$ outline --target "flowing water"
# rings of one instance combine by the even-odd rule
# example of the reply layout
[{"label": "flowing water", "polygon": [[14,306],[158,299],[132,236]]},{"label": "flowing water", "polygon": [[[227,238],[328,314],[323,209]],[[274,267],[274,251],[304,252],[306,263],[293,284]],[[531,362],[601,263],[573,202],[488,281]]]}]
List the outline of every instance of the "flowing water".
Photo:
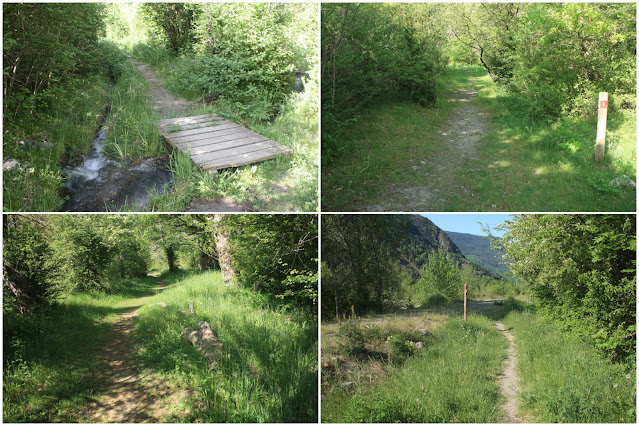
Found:
[{"label": "flowing water", "polygon": [[169,169],[167,157],[145,158],[132,163],[109,160],[103,152],[107,138],[106,122],[98,131],[93,143],[93,148],[90,154],[86,156],[80,165],[66,168],[65,173],[67,178],[65,191],[68,198],[63,207],[63,211],[82,212],[97,212],[122,209],[136,211],[143,210],[147,207],[149,200],[148,192],[154,188],[159,194],[167,190],[172,182],[172,175]]}]

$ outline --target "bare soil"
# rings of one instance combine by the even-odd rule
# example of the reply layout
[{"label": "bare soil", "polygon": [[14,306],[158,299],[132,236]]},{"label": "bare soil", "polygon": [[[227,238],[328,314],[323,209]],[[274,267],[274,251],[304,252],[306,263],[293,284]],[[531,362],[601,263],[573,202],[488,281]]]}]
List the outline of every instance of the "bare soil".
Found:
[{"label": "bare soil", "polygon": [[373,204],[364,207],[364,211],[377,212],[388,211],[405,212],[428,211],[444,211],[451,197],[475,197],[459,178],[462,172],[481,168],[477,152],[477,148],[484,134],[488,132],[491,124],[491,114],[474,99],[477,93],[476,89],[457,89],[449,95],[448,102],[452,104],[452,110],[448,118],[439,127],[436,135],[426,135],[424,143],[436,143],[442,147],[438,152],[437,158],[417,158],[411,161],[413,170],[423,177],[417,182],[406,181],[398,184],[390,184],[382,193]]},{"label": "bare soil", "polygon": [[150,88],[151,100],[153,104],[153,108],[162,116],[178,116],[186,113],[193,108],[193,105],[185,99],[171,95],[163,86],[163,81],[153,71],[149,69],[147,65],[129,56],[129,61],[135,66],[149,84]]},{"label": "bare soil", "polygon": [[[102,423],[154,423],[170,421],[171,414],[179,404],[183,400],[188,396],[188,392],[163,382],[151,374],[143,376],[135,365],[135,349],[132,337],[134,330],[134,319],[140,306],[135,306],[123,312],[110,331],[106,345],[100,349],[100,355],[105,366],[103,370],[98,373],[102,386],[95,400],[86,407],[86,413],[83,417],[89,418],[91,422]],[[158,277],[162,289],[167,284]]]},{"label": "bare soil", "polygon": [[516,370],[517,360],[517,355],[515,347],[514,338],[511,333],[507,330],[502,322],[498,320],[496,323],[497,329],[501,331],[509,342],[509,346],[507,350],[507,355],[505,360],[503,373],[498,378],[500,389],[502,394],[506,400],[502,407],[506,415],[503,421],[506,423],[521,423],[522,421],[519,415],[519,406],[517,396],[519,392],[519,377]]}]

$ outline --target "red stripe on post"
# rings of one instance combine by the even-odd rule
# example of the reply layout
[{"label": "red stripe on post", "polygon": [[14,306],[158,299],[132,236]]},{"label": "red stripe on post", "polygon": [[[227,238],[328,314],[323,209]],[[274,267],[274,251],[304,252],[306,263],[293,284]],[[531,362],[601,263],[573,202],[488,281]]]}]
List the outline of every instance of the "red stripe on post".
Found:
[{"label": "red stripe on post", "polygon": [[599,109],[600,108],[608,108],[608,102],[607,100],[604,100],[600,101]]}]

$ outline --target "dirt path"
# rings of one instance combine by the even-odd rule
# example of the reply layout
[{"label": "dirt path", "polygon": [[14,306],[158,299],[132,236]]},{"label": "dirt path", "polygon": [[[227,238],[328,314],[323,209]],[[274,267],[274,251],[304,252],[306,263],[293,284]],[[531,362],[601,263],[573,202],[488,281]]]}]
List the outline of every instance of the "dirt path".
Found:
[{"label": "dirt path", "polygon": [[[132,340],[133,322],[141,305],[132,307],[121,314],[109,334],[106,346],[100,349],[101,357],[105,365],[105,369],[99,373],[100,379],[104,385],[101,393],[96,400],[87,407],[87,416],[91,422],[102,423],[134,423],[149,422],[156,423],[166,419],[172,404],[183,397],[180,392],[161,382],[156,378],[148,376],[142,376],[135,366],[135,348]],[[165,288],[166,284],[161,278],[157,277],[160,284],[160,290]]]},{"label": "dirt path", "polygon": [[[449,95],[448,102],[452,104],[452,110],[447,118],[439,127],[436,135],[425,135],[424,144],[436,143],[440,147],[437,158],[416,158],[410,162],[412,171],[420,177],[414,181],[410,181],[389,185],[373,204],[364,207],[365,211],[379,212],[384,211],[410,212],[423,211],[446,211],[451,198],[473,198],[474,195],[463,178],[463,173],[468,172],[479,171],[481,166],[477,154],[477,148],[483,136],[489,131],[491,123],[491,115],[475,98],[477,91],[473,88],[462,88],[452,91]],[[470,77],[468,85],[473,85]]]},{"label": "dirt path", "polygon": [[163,86],[163,81],[153,71],[149,69],[147,65],[129,56],[129,61],[135,66],[149,84],[150,88],[151,100],[154,104],[153,108],[158,111],[161,116],[178,116],[191,110],[193,106],[190,102],[185,99],[176,97],[170,94]]},{"label": "dirt path", "polygon": [[518,402],[517,396],[519,391],[519,378],[516,370],[517,360],[517,356],[514,342],[514,338],[501,321],[496,321],[497,329],[501,331],[509,342],[509,346],[507,350],[507,356],[504,365],[503,374],[499,376],[499,384],[502,395],[506,398],[506,402],[501,406],[506,415],[503,421],[506,423],[521,423],[522,419],[519,417]]}]

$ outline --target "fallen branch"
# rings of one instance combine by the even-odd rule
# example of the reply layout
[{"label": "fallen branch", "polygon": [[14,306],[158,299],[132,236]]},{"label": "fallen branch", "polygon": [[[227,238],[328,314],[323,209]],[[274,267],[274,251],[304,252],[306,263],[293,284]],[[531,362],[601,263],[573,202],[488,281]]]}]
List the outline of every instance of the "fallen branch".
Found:
[{"label": "fallen branch", "polygon": [[204,354],[207,361],[211,369],[215,368],[215,367],[222,356],[224,344],[220,343],[213,332],[209,323],[205,321],[201,321],[199,325],[199,331],[192,328],[185,328],[181,334],[182,338],[188,341],[200,351]]}]

